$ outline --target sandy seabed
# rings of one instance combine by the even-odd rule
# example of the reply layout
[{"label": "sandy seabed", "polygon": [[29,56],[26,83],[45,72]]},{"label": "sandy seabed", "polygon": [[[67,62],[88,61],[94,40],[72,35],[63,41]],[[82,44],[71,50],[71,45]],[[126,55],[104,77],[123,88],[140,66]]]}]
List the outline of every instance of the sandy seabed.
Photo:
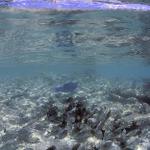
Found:
[{"label": "sandy seabed", "polygon": [[[24,78],[9,80],[7,79],[0,82],[0,149],[3,150],[79,150],[119,150],[123,149],[134,150],[148,150],[150,147],[150,89],[148,85],[140,84],[134,81],[109,80],[101,77],[97,78],[90,76],[77,78],[77,77],[72,78],[67,76],[41,75],[41,76],[30,78]],[[76,82],[78,86],[72,91],[56,91],[55,88],[59,85],[63,87],[64,84]]]}]

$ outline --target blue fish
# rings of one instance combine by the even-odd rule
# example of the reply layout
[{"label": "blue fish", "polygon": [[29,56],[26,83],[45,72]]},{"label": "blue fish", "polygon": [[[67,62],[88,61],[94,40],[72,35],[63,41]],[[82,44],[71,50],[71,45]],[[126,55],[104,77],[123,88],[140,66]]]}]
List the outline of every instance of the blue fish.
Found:
[{"label": "blue fish", "polygon": [[68,82],[64,84],[56,87],[55,87],[54,91],[55,89],[55,92],[73,92],[77,89],[78,85],[78,83],[76,82]]}]

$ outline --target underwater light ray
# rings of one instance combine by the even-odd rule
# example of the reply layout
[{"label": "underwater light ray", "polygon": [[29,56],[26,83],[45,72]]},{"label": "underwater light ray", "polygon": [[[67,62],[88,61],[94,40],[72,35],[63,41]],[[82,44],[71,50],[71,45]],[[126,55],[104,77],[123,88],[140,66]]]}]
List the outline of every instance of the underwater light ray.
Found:
[{"label": "underwater light ray", "polygon": [[90,3],[80,1],[76,2],[66,2],[68,1],[56,3],[45,1],[39,0],[37,1],[25,0],[23,1],[5,2],[0,2],[0,6],[7,6],[11,8],[26,9],[41,9],[58,10],[127,10],[144,11],[150,11],[150,5],[131,3],[110,3],[104,2],[88,2]]}]

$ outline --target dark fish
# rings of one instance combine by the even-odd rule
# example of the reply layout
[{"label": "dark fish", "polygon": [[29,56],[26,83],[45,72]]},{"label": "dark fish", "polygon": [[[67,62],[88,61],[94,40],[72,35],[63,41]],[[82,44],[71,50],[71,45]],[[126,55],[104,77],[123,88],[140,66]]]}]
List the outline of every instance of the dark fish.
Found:
[{"label": "dark fish", "polygon": [[128,133],[134,130],[139,128],[139,124],[138,126],[136,122],[132,122],[132,124],[124,129],[126,130],[126,133]]},{"label": "dark fish", "polygon": [[66,83],[62,85],[55,87],[54,91],[55,89],[55,92],[74,92],[77,88],[78,87],[78,83],[76,82],[69,82],[67,83]]},{"label": "dark fish", "polygon": [[150,81],[145,83],[144,83],[143,87],[145,88],[143,89],[150,89]]},{"label": "dark fish", "polygon": [[144,103],[148,103],[146,104],[150,105],[150,97],[145,95],[146,96],[139,96],[135,97],[140,101],[138,102]]}]

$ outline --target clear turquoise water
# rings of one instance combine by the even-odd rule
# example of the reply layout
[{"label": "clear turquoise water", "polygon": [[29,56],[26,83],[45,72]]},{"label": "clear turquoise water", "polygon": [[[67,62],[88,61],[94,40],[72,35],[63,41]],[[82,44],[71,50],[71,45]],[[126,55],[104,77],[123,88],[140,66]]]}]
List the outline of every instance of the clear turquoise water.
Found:
[{"label": "clear turquoise water", "polygon": [[79,12],[33,12],[14,10],[16,11],[1,9],[0,18],[0,77],[13,76],[36,75],[41,73],[72,74],[77,73],[80,77],[80,74],[92,74],[110,77],[139,79],[150,78],[150,67],[149,63],[150,57],[150,32],[149,25],[150,21],[149,12],[114,11]]},{"label": "clear turquoise water", "polygon": [[[100,11],[84,12],[80,11],[70,12],[32,11],[14,10],[6,8],[0,8],[0,150],[45,150],[52,145],[56,145],[58,150],[72,150],[72,145],[79,141],[80,137],[86,141],[100,143],[101,147],[105,146],[105,142],[112,143],[111,149],[121,150],[121,144],[115,143],[116,137],[111,141],[107,139],[113,132],[111,122],[117,114],[126,121],[124,128],[128,129],[128,125],[132,125],[132,121],[136,120],[141,125],[140,128],[141,133],[133,131],[128,134],[124,133],[125,129],[116,136],[125,135],[126,141],[126,148],[135,150],[140,149],[147,150],[150,146],[150,130],[149,126],[150,116],[150,108],[148,100],[150,99],[150,33],[150,12],[116,11]],[[87,109],[99,109],[103,108],[99,115],[104,114],[103,119],[106,112],[112,111],[112,115],[109,120],[104,121],[104,127],[107,131],[106,135],[106,139],[100,137],[93,141],[93,136],[86,134],[87,138],[84,138],[84,133],[79,135],[72,134],[72,128],[74,128],[74,124],[69,124],[67,129],[68,133],[66,137],[61,133],[52,134],[52,129],[57,130],[57,123],[48,121],[47,114],[51,102],[61,110],[65,106],[63,100],[68,98],[69,96],[77,98],[81,101],[84,97],[88,104]],[[74,82],[78,84],[74,92],[56,92],[55,88],[69,82],[70,83]],[[142,102],[143,95],[148,97],[147,103]],[[62,115],[62,111],[58,112]]]}]

